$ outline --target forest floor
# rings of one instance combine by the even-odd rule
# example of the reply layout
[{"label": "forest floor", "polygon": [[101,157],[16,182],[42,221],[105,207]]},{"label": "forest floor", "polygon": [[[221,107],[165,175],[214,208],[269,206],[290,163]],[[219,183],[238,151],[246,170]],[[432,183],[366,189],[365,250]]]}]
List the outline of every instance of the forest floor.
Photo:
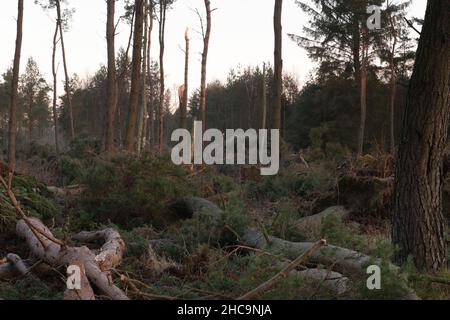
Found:
[{"label": "forest floor", "polygon": [[[80,143],[58,160],[43,147],[26,161],[21,163],[13,182],[13,190],[28,215],[41,219],[56,237],[70,244],[80,244],[70,238],[80,231],[100,230],[108,226],[118,230],[126,244],[126,252],[122,263],[112,270],[112,280],[131,299],[235,299],[254,289],[284,269],[293,259],[280,252],[251,247],[242,238],[242,231],[251,226],[266,235],[293,242],[315,242],[325,238],[329,244],[350,249],[381,260],[384,266],[390,264],[394,249],[390,243],[390,201],[392,193],[392,159],[379,151],[355,161],[343,156],[331,156],[315,150],[305,152],[302,158],[286,149],[283,153],[280,175],[262,178],[257,167],[207,167],[191,168],[174,166],[168,157],[143,157],[140,161],[124,155],[108,161],[95,153],[89,145]],[[326,285],[326,280],[307,278],[292,273],[275,283],[273,287],[256,295],[257,299],[398,299],[405,296],[404,287],[400,284],[406,278],[407,285],[422,299],[450,299],[450,270],[436,275],[421,274],[415,270],[412,263],[407,263],[399,273],[382,267],[382,290],[368,290],[366,283],[368,277],[366,273],[345,272],[345,290],[338,290]],[[35,276],[28,275],[0,281],[0,299],[62,299],[66,284],[64,267],[52,266],[46,273]],[[0,193],[0,258],[14,252],[24,259],[30,259],[30,248],[16,233],[17,213],[3,189]],[[173,203],[184,197],[196,197],[208,200],[223,211],[223,228],[218,232],[202,219],[174,209]],[[302,218],[313,216],[335,206],[343,206],[350,213],[342,217],[330,215],[307,225],[297,224]],[[325,265],[307,262],[301,268],[320,268],[329,272],[339,271],[335,264]],[[97,292],[96,299],[108,299]],[[446,213],[450,209],[446,200]]]}]

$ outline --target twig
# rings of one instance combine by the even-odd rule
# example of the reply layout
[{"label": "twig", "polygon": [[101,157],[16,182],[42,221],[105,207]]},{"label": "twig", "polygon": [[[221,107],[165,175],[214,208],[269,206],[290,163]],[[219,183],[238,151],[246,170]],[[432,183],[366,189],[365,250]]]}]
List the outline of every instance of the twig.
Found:
[{"label": "twig", "polygon": [[411,28],[417,33],[420,35],[421,35],[421,32],[417,30],[414,26],[411,21],[410,21],[406,18],[404,18],[404,19],[410,28]]},{"label": "twig", "polygon": [[278,282],[289,275],[289,273],[296,269],[299,265],[303,263],[311,256],[323,246],[326,245],[326,240],[321,240],[316,243],[309,249],[303,254],[295,260],[286,268],[270,279],[253,290],[238,298],[237,300],[250,300],[267,290],[271,288]]}]

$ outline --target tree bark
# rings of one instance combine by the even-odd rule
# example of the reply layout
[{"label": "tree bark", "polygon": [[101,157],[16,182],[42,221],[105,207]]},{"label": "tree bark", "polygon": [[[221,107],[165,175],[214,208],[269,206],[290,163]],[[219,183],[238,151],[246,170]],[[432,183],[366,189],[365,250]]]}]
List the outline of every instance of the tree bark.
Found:
[{"label": "tree bark", "polygon": [[207,61],[209,48],[209,44],[211,32],[212,25],[211,8],[211,4],[210,0],[205,0],[204,3],[205,3],[207,24],[206,27],[206,31],[203,35],[203,49],[201,65],[201,81],[200,104],[200,121],[202,121],[203,129],[203,133],[206,129],[206,84],[207,78],[206,80],[207,68]]},{"label": "tree bark", "polygon": [[22,45],[23,27],[23,19],[24,5],[23,0],[18,0],[18,7],[17,30],[15,49],[14,61],[13,70],[13,77],[11,86],[10,103],[9,133],[8,158],[10,171],[14,172],[15,168],[16,158],[16,146],[17,124],[17,115],[18,93],[18,87],[20,67],[20,62]]},{"label": "tree bark", "polygon": [[115,46],[115,0],[107,0],[107,25],[106,29],[108,65],[107,86],[107,102],[106,110],[107,108],[106,123],[106,137],[105,150],[108,155],[111,155],[114,151],[114,124],[118,95],[118,87],[116,69]]},{"label": "tree bark", "polygon": [[446,1],[428,1],[426,16],[417,52],[415,65],[408,92],[407,103],[404,115],[396,161],[395,195],[392,236],[393,242],[399,249],[396,254],[396,262],[405,262],[410,254],[413,258],[418,270],[436,271],[447,267],[447,246],[445,236],[446,225],[442,207],[443,177],[443,157],[446,144],[449,124],[450,102],[449,82],[450,68],[450,3]]},{"label": "tree bark", "polygon": [[135,11],[136,9],[135,18],[134,36],[133,51],[132,74],[131,84],[130,101],[130,109],[127,128],[126,141],[126,150],[131,153],[135,148],[137,116],[137,112],[141,83],[141,70],[142,48],[143,21],[144,17],[144,0],[135,0]]},{"label": "tree bark", "polygon": [[70,131],[71,139],[75,139],[75,132],[73,112],[71,92],[70,89],[70,80],[68,72],[67,62],[66,55],[64,40],[61,9],[60,0],[56,0],[57,17],[59,25],[60,39],[62,52],[63,62],[65,77],[65,87],[67,99],[67,105],[69,113]]}]

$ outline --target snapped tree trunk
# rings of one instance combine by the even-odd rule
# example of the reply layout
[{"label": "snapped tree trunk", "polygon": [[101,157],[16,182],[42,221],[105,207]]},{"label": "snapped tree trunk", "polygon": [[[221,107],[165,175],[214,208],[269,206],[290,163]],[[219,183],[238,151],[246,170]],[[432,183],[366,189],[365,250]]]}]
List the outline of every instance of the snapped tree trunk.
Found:
[{"label": "snapped tree trunk", "polygon": [[65,77],[65,88],[67,100],[67,104],[69,115],[70,129],[71,139],[75,139],[75,132],[73,112],[72,101],[70,86],[70,78],[69,78],[66,54],[64,41],[63,26],[61,10],[60,0],[56,0],[57,17],[59,25],[60,39],[62,52],[63,62]]},{"label": "snapped tree trunk", "polygon": [[9,166],[11,171],[15,171],[16,153],[16,145],[17,123],[17,115],[18,93],[18,89],[20,62],[22,45],[23,25],[23,17],[24,7],[23,0],[18,0],[18,7],[17,30],[15,49],[14,61],[13,68],[13,77],[11,86],[10,101],[9,135],[8,156]]},{"label": "snapped tree trunk", "polygon": [[141,83],[141,69],[142,47],[143,21],[144,17],[144,0],[135,0],[135,18],[134,35],[133,50],[132,73],[130,96],[130,107],[126,137],[126,150],[129,152],[133,152],[135,146],[137,115],[137,111],[140,91]]},{"label": "snapped tree trunk", "polygon": [[212,23],[211,12],[211,4],[210,0],[205,0],[206,16],[207,21],[206,24],[206,30],[203,35],[203,49],[201,65],[201,81],[200,104],[200,119],[203,125],[203,133],[206,128],[206,84],[207,62],[208,54]]},{"label": "snapped tree trunk", "polygon": [[393,242],[399,249],[396,254],[396,261],[405,262],[410,254],[413,258],[418,270],[435,271],[447,267],[447,246],[445,236],[446,225],[442,205],[443,181],[443,157],[446,144],[449,124],[450,102],[449,82],[450,68],[450,9],[448,1],[428,1],[426,16],[417,52],[415,65],[409,88],[396,160],[395,195],[392,236]]},{"label": "snapped tree trunk", "polygon": [[109,156],[114,150],[114,122],[117,105],[118,91],[118,87],[116,71],[115,48],[115,0],[107,0],[107,30],[106,34],[107,40],[108,72],[107,79],[107,105],[106,107],[107,111],[106,136],[105,151]]},{"label": "snapped tree trunk", "polygon": [[274,113],[274,129],[281,129],[281,109],[282,87],[282,72],[283,68],[282,51],[282,12],[283,0],[275,0],[274,19],[275,46],[274,57],[274,74],[275,90]]}]

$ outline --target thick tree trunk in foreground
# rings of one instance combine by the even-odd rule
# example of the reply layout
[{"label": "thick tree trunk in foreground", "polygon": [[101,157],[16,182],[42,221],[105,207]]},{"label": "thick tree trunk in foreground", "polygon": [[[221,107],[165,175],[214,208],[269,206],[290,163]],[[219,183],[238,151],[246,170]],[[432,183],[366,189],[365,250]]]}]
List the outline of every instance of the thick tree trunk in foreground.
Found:
[{"label": "thick tree trunk in foreground", "polygon": [[274,122],[274,129],[281,129],[281,109],[282,87],[282,74],[283,70],[282,49],[282,12],[283,0],[275,0],[274,17],[275,48],[274,55],[274,77],[275,87]]},{"label": "thick tree trunk in foreground", "polygon": [[67,104],[69,115],[70,129],[71,139],[75,139],[75,130],[73,113],[72,100],[70,86],[70,78],[69,78],[66,54],[64,41],[63,26],[61,10],[60,0],[56,0],[57,17],[59,25],[60,39],[62,52],[63,62],[65,77],[65,87],[67,99]]},{"label": "thick tree trunk in foreground", "polygon": [[13,71],[13,77],[11,87],[10,99],[9,132],[8,158],[10,170],[13,171],[15,170],[16,157],[16,146],[17,124],[17,115],[18,93],[18,88],[20,63],[22,43],[23,27],[23,17],[24,7],[23,0],[19,0],[18,3],[17,34],[16,39],[14,60]]},{"label": "thick tree trunk in foreground", "polygon": [[133,49],[132,74],[131,84],[130,101],[130,109],[127,128],[126,139],[126,150],[131,153],[134,149],[135,145],[137,118],[137,113],[139,97],[141,85],[141,70],[142,48],[143,21],[144,19],[144,0],[135,0],[135,11],[136,9],[135,18],[134,36]]},{"label": "thick tree trunk in foreground", "polygon": [[428,1],[427,12],[416,56],[416,60],[408,94],[396,163],[395,199],[393,221],[393,242],[399,249],[396,255],[397,262],[404,262],[411,254],[418,269],[426,271],[437,271],[447,266],[447,248],[445,234],[446,225],[442,210],[443,164],[443,155],[446,144],[449,124],[450,102],[449,82],[450,68],[450,1]]},{"label": "thick tree trunk in foreground", "polygon": [[107,102],[106,110],[107,108],[106,125],[106,132],[105,151],[109,156],[114,150],[114,122],[117,105],[118,91],[118,87],[116,71],[115,46],[115,0],[107,0],[107,29],[106,33],[107,41],[108,70],[107,81]]},{"label": "thick tree trunk in foreground", "polygon": [[201,65],[201,80],[200,103],[200,121],[202,121],[203,127],[203,133],[206,129],[206,84],[207,62],[209,47],[212,23],[211,10],[211,5],[210,0],[205,0],[206,16],[207,21],[206,24],[206,31],[203,35],[203,49]]}]

